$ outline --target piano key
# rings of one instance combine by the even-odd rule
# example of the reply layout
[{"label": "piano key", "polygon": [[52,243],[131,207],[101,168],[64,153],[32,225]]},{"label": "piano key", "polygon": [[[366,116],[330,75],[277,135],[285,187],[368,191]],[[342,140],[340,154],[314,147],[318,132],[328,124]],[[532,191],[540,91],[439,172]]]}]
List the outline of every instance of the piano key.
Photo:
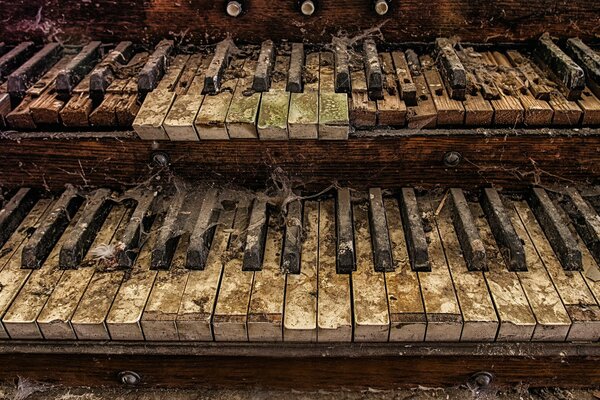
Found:
[{"label": "piano key", "polygon": [[504,79],[511,82],[513,78],[507,76],[507,72],[497,68],[497,64],[493,56],[490,52],[481,52],[482,60],[482,65],[495,71],[491,76],[492,85],[498,89],[499,98],[489,100],[494,110],[494,119],[493,124],[500,126],[509,126],[513,127],[523,123],[524,117],[524,109],[520,102],[515,96],[515,92],[523,89],[515,85],[509,86],[503,84]]},{"label": "piano key", "polygon": [[240,198],[237,203],[237,209],[234,224],[234,230],[231,236],[228,250],[230,257],[225,263],[212,321],[214,341],[248,341],[247,322],[247,314],[251,294],[254,272],[242,271],[243,251],[243,246],[245,234],[248,224],[250,201],[246,198]]},{"label": "piano key", "polygon": [[112,192],[108,189],[98,189],[88,197],[77,225],[73,230],[71,235],[65,241],[60,251],[59,264],[61,269],[77,269],[88,251],[94,239],[112,207],[112,203],[109,200]]},{"label": "piano key", "polygon": [[[29,275],[31,271],[27,270],[21,269],[21,251],[26,240],[37,227],[42,220],[43,216],[47,213],[52,201],[48,199],[40,199],[34,206],[31,211],[21,223],[15,232],[4,245],[0,254],[0,283],[2,286],[2,291],[0,291],[0,319],[8,308]],[[8,340],[9,336],[0,322],[0,338]]]},{"label": "piano key", "polygon": [[400,89],[400,98],[404,101],[407,106],[417,106],[417,98],[416,87],[410,72],[404,52],[395,51],[391,53],[396,74]]},{"label": "piano key", "polygon": [[562,265],[565,270],[582,270],[581,252],[577,248],[575,240],[569,231],[564,220],[563,220],[544,189],[538,188],[534,188],[529,197],[529,201],[532,209],[543,230],[560,260]]},{"label": "piano key", "polygon": [[53,290],[44,307],[37,318],[37,323],[44,338],[50,340],[76,340],[77,338],[71,324],[71,319],[96,269],[97,263],[102,263],[98,259],[97,255],[101,246],[107,246],[126,213],[125,207],[121,205],[116,205],[111,209],[90,248],[94,250],[87,253],[82,261],[82,268],[75,270],[65,270]]},{"label": "piano key", "polygon": [[206,95],[195,121],[195,127],[200,140],[209,139],[217,139],[224,140],[229,139],[226,123],[227,113],[238,82],[237,76],[243,71],[244,63],[244,59],[234,59],[226,70],[223,76],[220,85],[220,91],[213,95]]},{"label": "piano key", "polygon": [[[463,105],[465,109],[465,126],[488,126],[492,125],[494,110],[490,102],[484,98],[482,93],[477,90],[470,90],[472,91],[467,91]],[[475,79],[472,74],[467,73],[468,81],[472,83]]]},{"label": "piano key", "polygon": [[369,210],[370,236],[372,240],[374,260],[374,267],[376,272],[388,272],[393,270],[393,265],[391,257],[391,249],[387,226],[387,222],[381,189],[377,188],[373,188],[369,190]]},{"label": "piano key", "polygon": [[114,71],[118,69],[119,67],[128,63],[133,56],[135,51],[133,43],[129,41],[122,41],[112,50],[108,54],[92,71],[88,83],[89,87],[90,97],[99,100],[103,99],[106,90],[115,78]]},{"label": "piano key", "polygon": [[227,114],[225,122],[227,127],[227,131],[230,138],[249,138],[253,139],[258,137],[257,126],[257,121],[262,94],[259,92],[254,92],[251,87],[253,79],[252,75],[256,65],[256,60],[246,60],[243,67],[242,76],[238,80]]},{"label": "piano key", "polygon": [[58,43],[49,43],[36,53],[26,63],[22,65],[8,76],[8,91],[12,98],[19,99],[23,98],[28,88],[43,75],[61,58],[62,48]]},{"label": "piano key", "polygon": [[579,105],[583,111],[582,125],[596,125],[600,124],[600,99],[594,95],[590,89],[586,88],[583,92],[581,98],[577,101],[577,105]]},{"label": "piano key", "polygon": [[355,128],[371,128],[377,125],[377,102],[369,98],[369,95],[363,60],[359,58],[359,55],[354,55],[351,60],[353,66],[351,71],[352,87],[351,93],[348,101],[349,105],[350,120]]},{"label": "piano key", "polygon": [[262,42],[259,56],[254,75],[252,89],[258,92],[267,92],[270,87],[271,76],[273,75],[273,70],[275,63],[275,47],[273,41],[267,40]]},{"label": "piano key", "polygon": [[253,202],[246,237],[246,241],[242,266],[242,270],[247,271],[260,271],[263,263],[263,256],[265,249],[265,239],[267,231],[267,223],[268,219],[267,212],[267,202],[263,199],[256,198]]},{"label": "piano key", "polygon": [[217,189],[209,189],[204,196],[199,215],[194,226],[190,239],[186,257],[186,267],[190,269],[199,270],[204,270],[215,232],[218,216],[220,204],[217,203]]},{"label": "piano key", "polygon": [[506,264],[511,271],[526,271],[526,266],[525,257],[522,242],[516,233],[500,197],[497,191],[491,188],[485,188],[481,200],[481,204],[495,239],[499,247]]},{"label": "piano key", "polygon": [[384,81],[383,90],[383,100],[377,100],[377,124],[387,126],[404,126],[406,118],[406,104],[400,99],[398,87],[396,83],[392,58],[391,53],[380,53],[380,59]]},{"label": "piano key", "polygon": [[107,312],[105,322],[111,340],[121,340],[140,341],[145,339],[141,323],[142,316],[156,278],[159,271],[151,269],[151,251],[157,243],[157,239],[162,221],[161,217],[157,217],[156,225],[150,230],[148,238],[142,246],[140,253],[133,266],[121,283]]},{"label": "piano key", "polygon": [[60,124],[60,112],[66,103],[55,90],[51,90],[44,93],[39,97],[32,101],[29,106],[32,117],[36,126],[52,125],[56,125]]},{"label": "piano key", "polygon": [[165,118],[175,98],[174,89],[175,85],[181,74],[189,56],[181,55],[175,57],[164,77],[155,89],[147,95],[139,111],[133,124],[133,128],[141,139],[146,140],[166,140],[168,138],[162,126]]},{"label": "piano key", "polygon": [[189,241],[189,233],[184,233],[177,245],[172,262],[168,270],[161,270],[157,272],[151,291],[139,322],[143,331],[144,337],[147,341],[178,341],[179,337],[176,325],[176,319],[189,274],[189,270],[185,268],[185,260],[186,248]]},{"label": "piano key", "polygon": [[205,75],[204,88],[203,86],[202,94],[213,94],[221,92],[221,82],[223,75],[231,60],[233,51],[235,46],[230,39],[227,39],[217,44],[214,55]]},{"label": "piano key", "polygon": [[62,71],[60,71],[56,78],[55,89],[60,95],[70,95],[75,86],[91,71],[94,65],[99,60],[101,48],[101,41],[92,41],[83,47],[80,51]]},{"label": "piano key", "polygon": [[305,61],[304,49],[304,45],[301,43],[292,43],[291,47],[292,46],[290,58],[290,68],[288,74],[288,78],[287,82],[286,91],[293,93],[302,93],[303,89],[303,69]]},{"label": "piano key", "polygon": [[191,82],[185,94],[178,95],[173,102],[163,123],[163,127],[170,140],[175,141],[198,141],[198,135],[194,126],[194,121],[202,104],[205,97],[201,92],[204,83],[204,79],[206,71],[210,62],[210,57],[206,56],[202,56],[201,62],[199,59],[199,66],[194,76],[189,78]]},{"label": "piano key", "polygon": [[289,111],[290,93],[285,91],[287,71],[289,70],[289,66],[290,60],[288,56],[277,56],[274,71],[274,76],[272,81],[270,90],[263,93],[258,116],[257,125],[258,135],[261,140],[284,140],[289,138],[287,124]]},{"label": "piano key", "polygon": [[440,66],[440,72],[446,84],[446,89],[450,98],[456,100],[465,100],[467,85],[465,69],[460,60],[450,40],[446,38],[436,38],[435,45],[437,59]]},{"label": "piano key", "polygon": [[403,228],[406,239],[406,243],[410,264],[413,271],[431,271],[431,267],[428,252],[428,246],[423,226],[422,215],[417,202],[414,189],[410,188],[402,188],[400,194],[400,206]]},{"label": "piano key", "polygon": [[407,59],[407,63],[409,70],[412,75],[416,90],[416,105],[408,108],[407,113],[407,117],[408,127],[413,129],[430,128],[434,128],[437,123],[437,111],[426,81],[423,75],[418,55],[412,50],[407,50],[405,54]]},{"label": "piano key", "polygon": [[94,272],[76,308],[71,317],[71,325],[76,335],[78,340],[110,340],[110,335],[106,323],[106,319],[125,275],[130,276],[131,270],[125,271],[118,266],[118,258],[119,239],[127,228],[133,216],[135,209],[131,207],[127,207],[125,214],[109,243],[98,247]]},{"label": "piano key", "polygon": [[529,61],[517,50],[507,50],[506,55],[511,62],[523,75],[526,78],[528,87],[534,97],[537,99],[549,101],[553,88],[544,81]]},{"label": "piano key", "polygon": [[4,205],[0,211],[0,247],[5,245],[7,241],[26,217],[35,204],[37,199],[37,194],[35,190],[30,188],[23,188],[18,190],[16,194]]},{"label": "piano key", "polygon": [[154,51],[148,59],[141,70],[138,75],[138,90],[142,93],[146,93],[154,90],[166,71],[168,64],[168,59],[172,52],[174,47],[174,40],[162,40],[157,45]]},{"label": "piano key", "polygon": [[287,214],[285,220],[285,231],[283,251],[281,266],[282,271],[287,274],[300,274],[300,260],[303,236],[303,226],[302,222],[303,218],[302,208],[302,204],[300,200],[295,200],[287,203]]},{"label": "piano key", "polygon": [[463,320],[453,284],[449,267],[446,261],[440,237],[435,225],[433,213],[434,208],[429,198],[425,198],[421,202],[420,208],[424,210],[424,215],[427,222],[426,236],[429,245],[428,250],[431,266],[431,272],[418,272],[418,276],[421,287],[427,320],[426,341],[459,341],[463,326]]},{"label": "piano key", "polygon": [[277,220],[269,219],[269,225],[264,247],[264,258],[261,269],[255,272],[248,311],[248,333],[249,341],[273,342],[283,340],[283,319],[286,276],[280,268],[281,254],[283,246],[283,236],[281,228],[277,226]]},{"label": "piano key", "polygon": [[[94,70],[80,81],[73,90],[72,96],[62,109],[61,109],[59,114],[64,126],[71,127],[87,127],[89,124],[89,116],[92,111],[94,104],[91,97],[90,86],[90,81]],[[96,97],[97,101],[101,101],[104,95],[104,91],[100,97]],[[111,78],[111,82],[115,79]]]},{"label": "piano key", "polygon": [[181,238],[184,232],[183,227],[184,222],[182,220],[183,205],[186,195],[184,192],[177,192],[170,198],[165,200],[169,205],[155,245],[152,249],[151,254],[151,269],[155,269],[164,270],[169,269],[176,249]]},{"label": "piano key", "polygon": [[53,66],[32,86],[27,91],[27,96],[22,100],[18,106],[14,108],[11,112],[7,114],[6,119],[10,126],[17,129],[35,129],[36,127],[30,108],[31,103],[37,98],[51,90],[51,87],[58,73],[63,67],[67,65],[71,58],[71,56],[65,56]]},{"label": "piano key", "polygon": [[[378,272],[371,243],[371,237],[374,232],[370,230],[368,204],[354,204],[353,209],[354,232],[356,237],[356,270],[352,275],[353,323],[354,327],[353,340],[357,342],[387,342],[390,328],[390,319],[388,311],[388,303],[386,293],[385,270]],[[386,271],[394,271],[391,267]]]},{"label": "piano key", "polygon": [[562,202],[562,207],[570,218],[571,222],[581,238],[596,261],[600,263],[600,218],[591,205],[586,201],[576,189],[571,187],[566,189],[568,197],[564,198]]},{"label": "piano key", "polygon": [[23,42],[17,45],[9,51],[0,57],[0,81],[3,81],[11,72],[17,68],[29,58],[33,52],[35,47],[33,42],[27,41],[28,42]]},{"label": "piano key", "polygon": [[306,64],[304,70],[305,78],[304,91],[300,93],[291,93],[288,120],[288,129],[290,139],[317,139],[319,126],[319,53],[309,53],[306,58]]},{"label": "piano key", "polygon": [[134,211],[129,222],[124,230],[117,238],[117,263],[120,268],[131,268],[133,262],[138,254],[140,245],[145,237],[155,215],[155,206],[157,202],[157,196],[155,192],[134,189],[123,196],[122,200],[132,200],[136,203]]},{"label": "piano key", "polygon": [[[460,236],[455,223],[453,229],[453,210],[451,210],[450,204],[446,204],[435,218],[454,285],[463,318],[463,328],[460,340],[464,342],[494,342],[498,331],[499,323],[493,302],[490,296],[482,270],[475,270],[469,267],[465,252],[461,250]],[[464,201],[463,206],[469,214],[473,230],[477,231],[468,203]],[[477,234],[478,239],[484,252],[483,243]]]},{"label": "piano key", "polygon": [[461,189],[453,188],[449,191],[452,208],[452,220],[457,237],[463,252],[463,256],[469,271],[482,271],[487,270],[486,252],[478,232],[477,228],[474,223],[473,218],[463,192]]},{"label": "piano key", "polygon": [[299,261],[301,265],[299,273],[288,273],[285,292],[285,305],[283,329],[284,342],[317,342],[317,300],[318,294],[317,269],[319,252],[318,248],[319,238],[319,201],[306,201],[304,207],[302,226],[304,231]]},{"label": "piano key", "polygon": [[528,233],[531,241],[547,271],[564,305],[572,323],[566,340],[571,341],[596,341],[600,336],[600,308],[586,284],[580,272],[565,272],[540,227],[536,222],[534,215],[525,202],[514,202],[515,208]]},{"label": "piano key", "polygon": [[584,43],[578,38],[571,38],[566,41],[566,50],[573,59],[585,72],[587,79],[588,86],[589,86],[596,96],[600,96],[600,55]]},{"label": "piano key", "polygon": [[53,206],[52,212],[48,215],[40,226],[33,234],[23,249],[22,258],[22,267],[25,268],[35,269],[39,268],[48,256],[71,220],[79,208],[83,200],[75,188],[69,186]]},{"label": "piano key", "polygon": [[351,89],[351,79],[349,63],[349,53],[347,45],[342,39],[334,39],[334,61],[335,93],[350,93]]},{"label": "piano key", "polygon": [[355,260],[354,234],[352,224],[353,224],[352,215],[351,196],[348,188],[341,188],[337,190],[336,207],[336,213],[337,253],[336,252],[337,265],[336,270],[338,274],[349,274],[356,269]]},{"label": "piano key", "polygon": [[[130,78],[129,81],[125,87],[123,92],[119,97],[119,101],[115,107],[115,110],[117,122],[117,126],[125,128],[130,128],[134,121],[141,106],[139,95],[137,92],[137,83],[134,78]],[[135,89],[135,93],[131,91]]]},{"label": "piano key", "polygon": [[500,342],[515,341],[528,341],[532,338],[536,325],[536,320],[517,274],[510,271],[503,257],[500,255],[501,251],[494,240],[491,227],[486,220],[484,212],[478,203],[469,203],[477,227],[485,247],[488,261],[488,270],[483,273],[497,312],[500,325],[497,334],[496,341]]},{"label": "piano key", "polygon": [[235,209],[225,209],[220,213],[214,236],[206,262],[206,267],[202,270],[190,270],[188,278],[179,309],[176,323],[180,340],[203,341],[213,341],[213,335],[211,321],[217,297],[224,264],[223,254],[226,253],[234,221]]},{"label": "piano key", "polygon": [[352,338],[351,281],[351,275],[336,274],[335,245],[335,204],[333,199],[328,199],[320,202],[319,219],[319,244],[318,249],[319,253],[317,277],[318,281],[317,324],[318,329],[317,336],[319,342],[350,342]]},{"label": "piano key", "polygon": [[411,268],[404,233],[404,229],[397,200],[386,198],[384,201],[395,270],[385,273],[386,288],[388,300],[390,317],[390,333],[389,342],[399,341],[403,342],[412,341],[423,341],[425,337],[426,326],[427,322],[418,276]]},{"label": "piano key", "polygon": [[580,67],[554,43],[548,34],[545,34],[540,37],[534,50],[535,56],[546,65],[558,79],[561,85],[561,89],[568,100],[576,100],[580,98],[582,92],[585,88],[585,74],[582,68]]},{"label": "piano key", "polygon": [[441,77],[439,73],[435,68],[433,60],[430,56],[421,56],[420,59],[424,75],[428,85],[434,103],[437,111],[437,126],[452,125],[462,125],[464,122],[464,117],[465,113],[464,108],[461,102],[453,99],[448,95],[445,88]]},{"label": "piano key", "polygon": [[[534,126],[545,126],[550,125],[553,118],[553,108],[544,100],[538,99],[527,89],[515,92],[524,108],[524,124],[529,127]],[[512,65],[508,58],[502,53],[496,51],[492,53],[495,60],[499,66],[504,67],[508,69],[512,69]]]},{"label": "piano key", "polygon": [[531,341],[565,341],[571,326],[571,321],[559,295],[528,235],[525,227],[517,213],[516,206],[513,202],[513,207],[508,210],[513,225],[518,235],[523,241],[527,266],[527,272],[516,272],[521,282],[526,295],[536,318],[537,324]]},{"label": "piano key", "polygon": [[16,339],[42,339],[43,337],[36,323],[37,318],[52,292],[61,277],[63,272],[59,267],[59,255],[60,249],[72,232],[72,231],[81,215],[81,209],[73,217],[48,256],[43,262],[39,268],[31,273],[10,306],[2,320],[6,330],[11,338]]},{"label": "piano key", "polygon": [[550,95],[549,103],[555,111],[552,123],[555,126],[574,126],[579,124],[582,119],[582,115],[584,115],[583,109],[579,107],[577,102],[567,100],[561,93],[556,90],[554,90]]},{"label": "piano key", "polygon": [[379,100],[383,99],[383,80],[381,66],[377,51],[377,47],[373,39],[366,39],[363,43],[363,49],[365,61],[364,63],[366,79],[368,88],[369,98],[372,100]]},{"label": "piano key", "polygon": [[347,94],[335,93],[333,54],[329,52],[321,52],[320,57],[319,80],[319,139],[328,140],[346,140],[350,129]]}]

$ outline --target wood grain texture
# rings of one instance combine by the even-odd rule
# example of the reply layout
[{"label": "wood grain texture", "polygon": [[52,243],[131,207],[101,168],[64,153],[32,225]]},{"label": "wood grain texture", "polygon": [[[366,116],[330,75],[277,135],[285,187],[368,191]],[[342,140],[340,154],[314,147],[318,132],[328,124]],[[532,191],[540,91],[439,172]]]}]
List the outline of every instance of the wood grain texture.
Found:
[{"label": "wood grain texture", "polygon": [[[597,131],[581,129],[579,133],[568,131],[542,131],[501,130],[481,132],[470,130],[438,130],[431,134],[424,130],[405,136],[396,131],[387,131],[395,136],[381,137],[355,137],[345,141],[239,141],[235,140],[188,143],[184,146],[171,142],[155,142],[130,139],[130,133],[124,133],[120,140],[111,137],[116,133],[98,133],[80,134],[77,139],[67,140],[46,134],[46,140],[41,140],[42,134],[19,134],[0,140],[0,163],[13,166],[0,175],[0,185],[63,188],[65,184],[121,187],[146,179],[152,151],[161,151],[169,156],[173,172],[185,179],[194,180],[200,179],[243,184],[256,188],[263,187],[276,166],[291,176],[306,180],[309,187],[321,188],[335,180],[340,184],[356,188],[383,187],[454,185],[467,189],[495,183],[507,188],[524,188],[535,182],[550,183],[565,179],[582,182],[600,177],[600,136]],[[459,151],[464,158],[457,168],[447,168],[442,160],[447,151]]]},{"label": "wood grain texture", "polygon": [[[59,40],[103,39],[110,41],[117,37],[121,40],[140,40],[154,44],[173,33],[186,32],[185,39],[195,42],[207,41],[214,42],[221,40],[229,34],[233,37],[257,43],[267,39],[287,39],[291,41],[329,42],[342,26],[351,36],[362,30],[381,24],[382,35],[390,42],[425,40],[433,41],[438,36],[457,36],[466,41],[517,41],[536,38],[546,31],[555,36],[578,36],[583,40],[599,37],[600,29],[597,20],[600,6],[598,2],[583,0],[566,1],[544,0],[533,2],[525,0],[486,1],[448,0],[437,0],[424,9],[421,0],[406,0],[393,4],[385,18],[374,14],[369,1],[347,0],[341,6],[336,2],[323,2],[311,18],[303,17],[297,10],[294,1],[253,0],[245,13],[234,21],[224,13],[226,0],[192,0],[188,2],[130,0],[121,3],[116,8],[113,0],[102,0],[91,2],[48,0],[16,1],[1,0],[0,6],[3,11],[3,23],[0,29],[0,37],[7,42],[20,40],[45,38],[49,32],[56,35]],[[36,15],[41,8],[41,20],[36,22]]]}]

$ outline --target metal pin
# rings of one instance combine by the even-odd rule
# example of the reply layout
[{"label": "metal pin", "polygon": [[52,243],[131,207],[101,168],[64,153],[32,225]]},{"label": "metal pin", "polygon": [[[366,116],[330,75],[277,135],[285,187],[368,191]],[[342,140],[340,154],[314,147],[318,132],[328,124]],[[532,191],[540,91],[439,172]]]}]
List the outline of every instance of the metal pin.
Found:
[{"label": "metal pin", "polygon": [[314,13],[316,8],[314,2],[311,0],[306,0],[302,2],[301,6],[301,10],[302,14],[306,16],[310,16]]},{"label": "metal pin", "polygon": [[388,13],[389,9],[388,1],[384,0],[376,0],[375,3],[375,10],[377,14],[382,16]]},{"label": "metal pin", "polygon": [[236,1],[229,1],[227,4],[226,11],[229,16],[234,17],[238,17],[242,12],[243,11],[241,2]]}]

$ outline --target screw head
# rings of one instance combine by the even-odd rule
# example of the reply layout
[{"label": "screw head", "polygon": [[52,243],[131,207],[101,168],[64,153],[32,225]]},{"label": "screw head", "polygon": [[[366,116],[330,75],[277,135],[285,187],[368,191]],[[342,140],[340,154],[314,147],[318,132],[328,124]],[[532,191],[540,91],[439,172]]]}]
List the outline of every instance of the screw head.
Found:
[{"label": "screw head", "polygon": [[139,374],[133,371],[123,371],[118,374],[118,375],[120,382],[125,385],[129,386],[133,386],[138,384],[141,380],[141,378]]},{"label": "screw head", "polygon": [[311,16],[315,11],[315,7],[314,2],[310,0],[307,0],[302,2],[301,9],[302,14],[306,16]]},{"label": "screw head", "polygon": [[168,166],[169,164],[169,158],[167,154],[162,152],[154,152],[151,157],[151,161],[155,166],[163,168]]},{"label": "screw head", "polygon": [[227,4],[226,11],[229,16],[234,17],[238,17],[242,12],[242,6],[240,2],[236,1],[229,1]]},{"label": "screw head", "polygon": [[455,167],[459,165],[462,160],[462,156],[459,152],[455,151],[448,151],[444,156],[443,160],[444,164],[448,167]]},{"label": "screw head", "polygon": [[388,13],[389,10],[389,6],[386,0],[377,0],[375,4],[375,10],[378,15],[382,16]]},{"label": "screw head", "polygon": [[467,383],[468,387],[475,390],[479,390],[483,389],[487,387],[492,383],[494,378],[492,374],[486,371],[481,371],[474,374],[468,379]]}]

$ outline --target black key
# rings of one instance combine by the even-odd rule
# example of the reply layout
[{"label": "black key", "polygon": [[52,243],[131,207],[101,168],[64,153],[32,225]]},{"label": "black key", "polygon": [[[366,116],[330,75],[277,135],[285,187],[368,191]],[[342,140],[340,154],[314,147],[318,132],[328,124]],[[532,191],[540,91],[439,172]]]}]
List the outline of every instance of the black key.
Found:
[{"label": "black key", "polygon": [[172,52],[174,47],[174,42],[171,40],[161,40],[155,48],[154,52],[150,56],[138,76],[138,90],[142,93],[146,93],[155,89],[159,81],[164,74],[168,65],[168,58]]},{"label": "black key", "polygon": [[582,42],[579,38],[571,38],[566,41],[566,47],[567,51],[574,59],[584,70],[587,75],[587,84],[596,96],[600,96],[600,55]]},{"label": "black key", "polygon": [[303,68],[305,60],[304,51],[304,47],[302,43],[292,43],[292,47],[290,61],[290,65],[286,90],[292,93],[301,93],[303,89]]},{"label": "black key", "polygon": [[334,40],[334,62],[335,66],[334,70],[335,76],[335,92],[340,93],[349,93],[351,90],[351,77],[349,67],[349,55],[347,45],[340,40]]},{"label": "black key", "polygon": [[394,270],[391,253],[391,247],[387,225],[387,221],[381,190],[380,188],[369,189],[369,202],[370,200],[369,215],[375,266],[375,271],[380,272],[389,272]]},{"label": "black key", "polygon": [[382,71],[375,42],[371,39],[367,39],[363,44],[363,48],[365,57],[365,71],[367,82],[369,97],[372,100],[383,100],[383,82]]},{"label": "black key", "polygon": [[337,191],[336,211],[337,215],[336,221],[337,227],[337,273],[344,274],[348,274],[356,270],[355,257],[353,222],[351,200],[349,188],[342,188]]},{"label": "black key", "polygon": [[417,201],[414,189],[410,188],[402,188],[400,195],[400,208],[409,256],[411,265],[413,271],[431,271],[431,265],[429,261],[427,240],[425,234],[420,210]]},{"label": "black key", "polygon": [[70,187],[65,191],[54,205],[52,210],[33,234],[23,249],[22,254],[22,268],[27,268],[36,269],[41,266],[57,242],[83,202],[83,198],[78,194],[76,188]]},{"label": "black key", "polygon": [[271,40],[267,40],[262,43],[254,76],[252,89],[258,92],[265,92],[269,90],[270,86],[270,80],[275,62],[275,49],[274,44]]},{"label": "black key", "polygon": [[518,236],[511,222],[508,214],[497,191],[494,189],[488,188],[484,190],[481,202],[482,208],[486,216],[493,234],[499,247],[505,261],[510,271],[527,271],[524,248],[521,240]]},{"label": "black key", "polygon": [[578,100],[586,86],[584,71],[565,53],[554,43],[548,34],[544,34],[539,39],[535,48],[535,54],[556,76],[562,85],[566,96],[568,100]]},{"label": "black key", "polygon": [[90,96],[94,99],[102,99],[107,88],[114,79],[114,73],[118,66],[127,64],[133,56],[134,52],[134,47],[132,42],[128,41],[121,42],[95,67],[90,76]]},{"label": "black key", "polygon": [[284,245],[282,260],[282,269],[283,273],[300,274],[300,259],[302,243],[302,203],[298,199],[288,204],[288,209],[286,221],[286,225]]},{"label": "black key", "polygon": [[529,197],[529,201],[531,208],[563,267],[566,271],[582,270],[582,256],[575,239],[570,232],[566,223],[561,217],[555,207],[545,190],[540,188],[534,188]]},{"label": "black key", "polygon": [[452,214],[452,218],[456,233],[463,252],[464,257],[469,271],[485,271],[488,269],[485,248],[481,239],[477,228],[474,222],[469,206],[462,190],[454,188],[450,190],[450,197],[452,201],[453,210]]},{"label": "black key", "polygon": [[592,206],[590,206],[577,190],[573,188],[567,189],[568,197],[564,197],[561,204],[571,219],[575,228],[593,256],[596,262],[600,264],[600,218]]},{"label": "black key", "polygon": [[405,54],[401,52],[392,52],[392,56],[395,68],[395,71],[399,81],[401,98],[405,102],[407,106],[417,106],[416,91],[416,87],[409,69]]},{"label": "black key", "polygon": [[8,91],[13,99],[18,99],[23,98],[28,88],[33,84],[60,59],[62,52],[62,47],[57,43],[50,43],[45,46],[24,64],[8,76]]},{"label": "black key", "polygon": [[109,213],[112,207],[112,202],[109,201],[111,191],[107,189],[98,189],[89,197],[77,222],[77,224],[63,245],[60,251],[59,262],[60,269],[77,269],[90,247],[94,239]]},{"label": "black key", "polygon": [[210,189],[206,194],[203,200],[199,216],[191,234],[187,254],[186,267],[190,269],[199,270],[204,269],[214,234],[218,216],[217,189]]},{"label": "black key", "polygon": [[33,42],[23,42],[18,45],[12,49],[7,53],[0,57],[0,81],[2,81],[15,69],[20,65],[26,61],[28,57],[30,57],[33,52],[35,47]]},{"label": "black key", "polygon": [[466,92],[466,71],[453,47],[452,43],[446,38],[438,38],[435,43],[437,56],[438,61],[440,65],[440,71],[443,77],[449,94],[452,99],[459,100],[465,100]]},{"label": "black key", "polygon": [[81,49],[81,50],[69,63],[66,68],[60,71],[56,77],[55,86],[56,91],[61,95],[70,95],[75,86],[91,71],[94,65],[98,60],[100,56],[101,41],[92,41]]},{"label": "black key", "polygon": [[220,90],[220,84],[225,70],[231,61],[232,55],[233,42],[230,40],[224,40],[217,45],[214,56],[213,57],[205,75],[204,86],[201,94],[215,93]]},{"label": "black key", "polygon": [[[241,196],[243,197],[232,200],[235,204],[236,213],[233,225],[233,232],[231,233],[228,248],[231,254],[236,257],[240,252],[244,251],[247,232],[249,224],[250,210],[251,200],[244,195]],[[228,209],[229,205],[225,204],[229,201],[227,199],[223,208]]]},{"label": "black key", "polygon": [[2,247],[14,232],[33,207],[37,199],[37,195],[33,189],[27,188],[22,188],[14,195],[0,211],[0,247]]},{"label": "black key", "polygon": [[262,270],[262,261],[264,253],[264,249],[267,229],[267,223],[268,219],[267,212],[267,204],[265,200],[259,199],[255,199],[253,203],[250,219],[247,231],[245,248],[243,260],[242,270],[247,271],[258,271]]},{"label": "black key", "polygon": [[169,199],[164,199],[169,206],[165,217],[157,238],[156,244],[152,250],[151,259],[151,269],[161,269],[165,270],[169,268],[180,238],[183,233],[183,222],[180,217],[185,198],[184,192],[179,192]]},{"label": "black key", "polygon": [[117,238],[118,251],[117,258],[118,267],[123,268],[131,268],[136,257],[139,252],[143,239],[147,234],[155,215],[155,206],[157,199],[153,191],[147,191],[137,190],[129,193],[124,196],[123,200],[133,200],[137,202],[135,209],[131,217],[129,222],[120,238]]},{"label": "black key", "polygon": [[412,76],[417,76],[421,75],[421,66],[418,54],[413,50],[409,49],[405,52],[408,67]]}]

